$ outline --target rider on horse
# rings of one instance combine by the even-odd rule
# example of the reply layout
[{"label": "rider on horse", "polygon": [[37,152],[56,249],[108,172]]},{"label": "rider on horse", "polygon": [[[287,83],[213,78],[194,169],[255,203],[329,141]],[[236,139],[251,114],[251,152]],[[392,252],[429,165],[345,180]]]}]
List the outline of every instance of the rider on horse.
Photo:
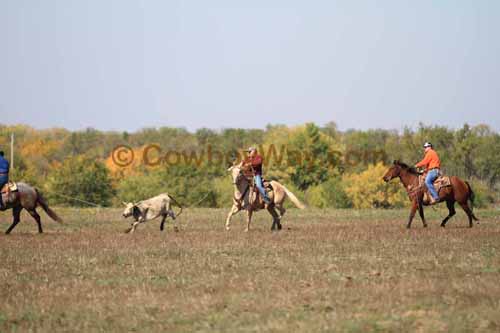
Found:
[{"label": "rider on horse", "polygon": [[440,199],[438,194],[434,187],[433,182],[438,178],[441,164],[439,157],[435,150],[430,142],[425,142],[423,148],[424,146],[425,155],[422,161],[421,161],[416,164],[416,168],[424,167],[426,175],[425,183],[431,195],[430,205],[438,203]]},{"label": "rider on horse", "polygon": [[252,170],[253,172],[254,181],[263,199],[266,204],[270,204],[271,202],[267,194],[263,185],[262,176],[262,166],[263,160],[262,156],[258,154],[256,148],[250,147],[247,151],[249,154],[247,158],[243,162],[243,166]]},{"label": "rider on horse", "polygon": [[[4,152],[0,150],[0,191],[7,182],[8,184],[9,178],[9,170],[10,168],[9,161],[4,158]],[[4,206],[1,194],[0,195],[0,210]]]}]

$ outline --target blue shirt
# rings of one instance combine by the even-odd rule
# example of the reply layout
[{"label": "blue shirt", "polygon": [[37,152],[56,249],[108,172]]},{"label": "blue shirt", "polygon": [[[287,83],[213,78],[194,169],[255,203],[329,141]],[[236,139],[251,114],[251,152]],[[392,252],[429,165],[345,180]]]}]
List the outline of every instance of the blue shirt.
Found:
[{"label": "blue shirt", "polygon": [[0,156],[0,173],[9,173],[10,164],[9,164],[8,160],[7,160],[2,156]]}]

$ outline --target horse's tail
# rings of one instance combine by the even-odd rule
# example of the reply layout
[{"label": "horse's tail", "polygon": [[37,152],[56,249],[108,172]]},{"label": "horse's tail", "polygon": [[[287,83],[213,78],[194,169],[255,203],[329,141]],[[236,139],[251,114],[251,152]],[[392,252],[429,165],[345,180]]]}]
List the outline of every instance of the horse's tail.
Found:
[{"label": "horse's tail", "polygon": [[177,217],[181,214],[183,209],[182,205],[178,203],[172,195],[168,194],[168,196],[173,203],[178,207],[181,209],[179,211],[176,215]]},{"label": "horse's tail", "polygon": [[472,217],[474,220],[479,221],[479,219],[473,214],[474,202],[475,198],[475,194],[472,189],[471,184],[470,186],[469,182],[465,181],[465,183],[467,186],[469,191],[469,195],[468,199],[469,199],[471,203],[471,207]]},{"label": "horse's tail", "polygon": [[283,185],[281,185],[287,195],[297,208],[301,209],[305,209],[306,208],[304,204],[302,204],[298,198],[289,190]]},{"label": "horse's tail", "polygon": [[48,205],[46,201],[40,191],[36,188],[35,189],[35,190],[37,194],[37,202],[49,216],[50,217],[55,221],[61,223],[63,223],[63,221]]}]

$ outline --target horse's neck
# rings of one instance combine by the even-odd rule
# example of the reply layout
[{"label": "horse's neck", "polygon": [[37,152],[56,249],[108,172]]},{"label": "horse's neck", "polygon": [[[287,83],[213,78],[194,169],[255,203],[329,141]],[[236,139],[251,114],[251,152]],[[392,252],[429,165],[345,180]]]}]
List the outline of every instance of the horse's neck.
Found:
[{"label": "horse's neck", "polygon": [[401,181],[405,187],[406,188],[407,188],[412,185],[418,185],[418,176],[411,173],[405,170],[402,170],[400,174],[400,177]]},{"label": "horse's neck", "polygon": [[242,181],[241,181],[237,184],[235,184],[235,194],[239,196],[242,196],[247,190],[250,185],[248,181],[244,177]]}]

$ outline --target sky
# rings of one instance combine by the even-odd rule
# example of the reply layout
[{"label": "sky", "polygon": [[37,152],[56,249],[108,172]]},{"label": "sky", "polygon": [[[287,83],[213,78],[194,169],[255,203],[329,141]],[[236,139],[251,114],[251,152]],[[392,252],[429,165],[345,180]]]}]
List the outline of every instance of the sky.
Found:
[{"label": "sky", "polygon": [[25,124],[38,128],[62,127],[75,130],[91,127],[102,130],[133,131],[146,127],[183,127],[191,131],[201,128],[263,128],[268,124],[285,124],[291,126],[312,122],[322,125],[333,120],[341,130],[379,128],[402,130],[405,126],[417,127],[419,123],[457,128],[465,124],[487,124],[500,132],[500,1],[431,0],[261,1],[212,0],[208,1],[143,0],[0,0],[0,124]]}]

